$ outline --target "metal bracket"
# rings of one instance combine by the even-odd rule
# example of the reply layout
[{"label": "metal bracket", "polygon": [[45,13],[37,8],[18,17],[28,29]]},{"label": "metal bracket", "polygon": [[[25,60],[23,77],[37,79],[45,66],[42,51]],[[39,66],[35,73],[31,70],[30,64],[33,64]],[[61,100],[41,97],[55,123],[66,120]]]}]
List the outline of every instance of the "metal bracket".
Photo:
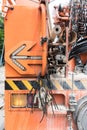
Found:
[{"label": "metal bracket", "polygon": [[40,44],[43,45],[46,41],[47,43],[47,37],[41,37],[41,38]]}]

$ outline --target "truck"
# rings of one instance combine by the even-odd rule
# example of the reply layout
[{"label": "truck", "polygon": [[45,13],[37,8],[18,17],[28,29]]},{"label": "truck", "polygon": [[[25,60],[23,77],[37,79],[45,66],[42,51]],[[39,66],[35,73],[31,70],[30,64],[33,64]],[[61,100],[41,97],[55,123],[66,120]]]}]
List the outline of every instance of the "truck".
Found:
[{"label": "truck", "polygon": [[87,130],[86,126],[87,122],[87,0],[71,0],[67,2],[62,1],[58,0],[3,0],[2,9],[4,20],[4,33],[5,55],[5,78],[6,76],[5,85],[5,130]]}]

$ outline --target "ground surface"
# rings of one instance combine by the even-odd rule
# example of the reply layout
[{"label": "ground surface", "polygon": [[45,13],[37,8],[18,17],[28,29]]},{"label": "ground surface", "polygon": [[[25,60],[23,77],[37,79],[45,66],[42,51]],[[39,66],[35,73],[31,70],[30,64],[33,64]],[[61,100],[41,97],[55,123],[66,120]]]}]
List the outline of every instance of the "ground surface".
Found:
[{"label": "ground surface", "polygon": [[0,67],[0,130],[4,130],[4,120],[5,116],[4,111],[4,87],[5,73],[5,68],[4,67]]}]

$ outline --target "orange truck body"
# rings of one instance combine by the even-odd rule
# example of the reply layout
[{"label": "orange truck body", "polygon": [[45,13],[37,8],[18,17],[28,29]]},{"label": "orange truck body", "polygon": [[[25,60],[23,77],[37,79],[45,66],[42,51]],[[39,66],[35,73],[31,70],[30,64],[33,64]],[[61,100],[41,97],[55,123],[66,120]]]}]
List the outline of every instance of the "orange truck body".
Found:
[{"label": "orange truck body", "polygon": [[[33,111],[33,113],[31,108],[15,108],[11,106],[11,95],[14,94],[28,94],[30,91],[32,87],[31,80],[33,83],[33,80],[37,82],[37,78],[40,73],[42,77],[43,76],[44,76],[47,70],[47,53],[48,47],[46,41],[42,44],[41,43],[41,38],[46,37],[48,32],[47,31],[47,18],[46,7],[44,4],[37,0],[33,1],[34,0],[16,0],[14,5],[12,1],[8,0],[9,4],[5,8],[6,4],[6,2],[7,1],[3,0],[3,5],[2,9],[7,8],[7,9],[6,13],[4,10],[5,15],[4,22],[5,28],[4,26],[5,36],[5,66],[6,74],[5,72],[6,77],[5,90],[5,130],[69,130],[69,123],[67,119],[67,111],[63,110],[61,111],[54,110],[54,116],[52,110],[49,106],[47,109],[47,114],[44,118],[42,122],[40,123],[41,117],[42,119],[43,112],[37,108],[36,107]],[[56,89],[52,90],[57,104],[65,106],[67,109],[69,106],[69,95],[71,94],[71,87],[72,85],[71,80],[67,81],[66,81],[70,87],[70,89],[66,90],[64,90],[62,85],[58,82],[54,80],[55,81],[52,80],[53,83]],[[75,93],[77,101],[83,97],[87,95],[87,88],[86,80],[84,80],[85,87],[83,90],[79,90],[74,84],[74,88],[73,92]],[[74,70],[75,64],[74,59],[69,62],[70,70]],[[77,130],[77,125],[76,123],[73,119],[72,122],[73,130]],[[84,62],[87,58],[87,53],[82,56]],[[25,84],[24,90],[21,86],[21,82],[24,86]],[[84,58],[86,55],[86,59]]]},{"label": "orange truck body", "polygon": [[[6,91],[5,94],[5,103],[6,101],[5,110],[6,108],[5,113],[6,113],[5,126],[6,130],[36,130],[55,130],[53,129],[61,130],[65,129],[66,130],[69,128],[69,124],[68,124],[66,111],[54,111],[55,115],[54,116],[51,108],[48,108],[48,112],[45,116],[42,122],[40,124],[40,121],[42,117],[43,114],[41,110],[34,110],[32,113],[32,110],[28,108],[11,108],[10,97],[12,93],[20,93],[20,91],[15,91],[15,92],[11,90],[10,91]],[[72,91],[68,91],[64,90],[66,91],[58,91],[54,92],[54,96],[56,100],[57,103],[61,105],[61,104],[66,106],[67,108],[68,106],[68,96],[71,92]],[[83,91],[77,91],[79,90],[75,91],[75,92],[77,99],[75,100],[79,100],[82,97],[87,95],[87,92]],[[72,121],[73,126],[74,130],[77,130],[77,126],[75,125],[75,121]],[[28,91],[24,90],[26,91],[22,90],[24,91],[21,91],[21,93],[28,93]],[[64,97],[64,98],[61,97],[65,96]]]},{"label": "orange truck body", "polygon": [[[22,3],[22,5],[17,5],[13,11],[9,9],[8,8],[7,17],[6,15],[7,20],[5,20],[5,41],[6,45],[5,48],[6,58],[5,56],[6,62],[6,77],[13,77],[20,78],[22,74],[23,75],[33,75],[33,77],[37,77],[38,74],[42,72],[42,76],[43,75],[45,74],[46,66],[46,62],[47,48],[47,44],[45,43],[41,47],[40,42],[40,38],[46,36],[46,14],[44,5],[34,4],[34,3],[30,1],[26,1],[26,4]],[[21,55],[41,57],[42,58],[38,60],[38,59],[32,61],[31,59],[26,60],[22,60],[18,61],[24,65],[26,69],[25,71],[21,71],[14,63],[13,64],[9,57],[11,57],[11,52],[13,53],[16,49],[21,47],[21,46],[25,45],[25,48],[21,50],[24,50],[20,52],[16,55]],[[8,72],[10,71],[11,73]],[[10,32],[10,36],[9,34]],[[18,69],[18,73],[17,71]]]}]

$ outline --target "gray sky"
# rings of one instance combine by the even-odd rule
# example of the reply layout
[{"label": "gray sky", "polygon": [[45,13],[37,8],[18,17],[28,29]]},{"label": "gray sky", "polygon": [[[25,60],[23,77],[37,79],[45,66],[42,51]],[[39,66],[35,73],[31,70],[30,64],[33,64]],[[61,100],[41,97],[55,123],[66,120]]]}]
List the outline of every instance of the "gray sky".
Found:
[{"label": "gray sky", "polygon": [[[56,4],[61,3],[65,3],[70,1],[68,0],[55,0],[55,3],[58,3]],[[0,0],[0,8],[1,10],[1,5],[3,0]]]},{"label": "gray sky", "polygon": [[0,0],[0,11],[1,9],[2,0]]}]

